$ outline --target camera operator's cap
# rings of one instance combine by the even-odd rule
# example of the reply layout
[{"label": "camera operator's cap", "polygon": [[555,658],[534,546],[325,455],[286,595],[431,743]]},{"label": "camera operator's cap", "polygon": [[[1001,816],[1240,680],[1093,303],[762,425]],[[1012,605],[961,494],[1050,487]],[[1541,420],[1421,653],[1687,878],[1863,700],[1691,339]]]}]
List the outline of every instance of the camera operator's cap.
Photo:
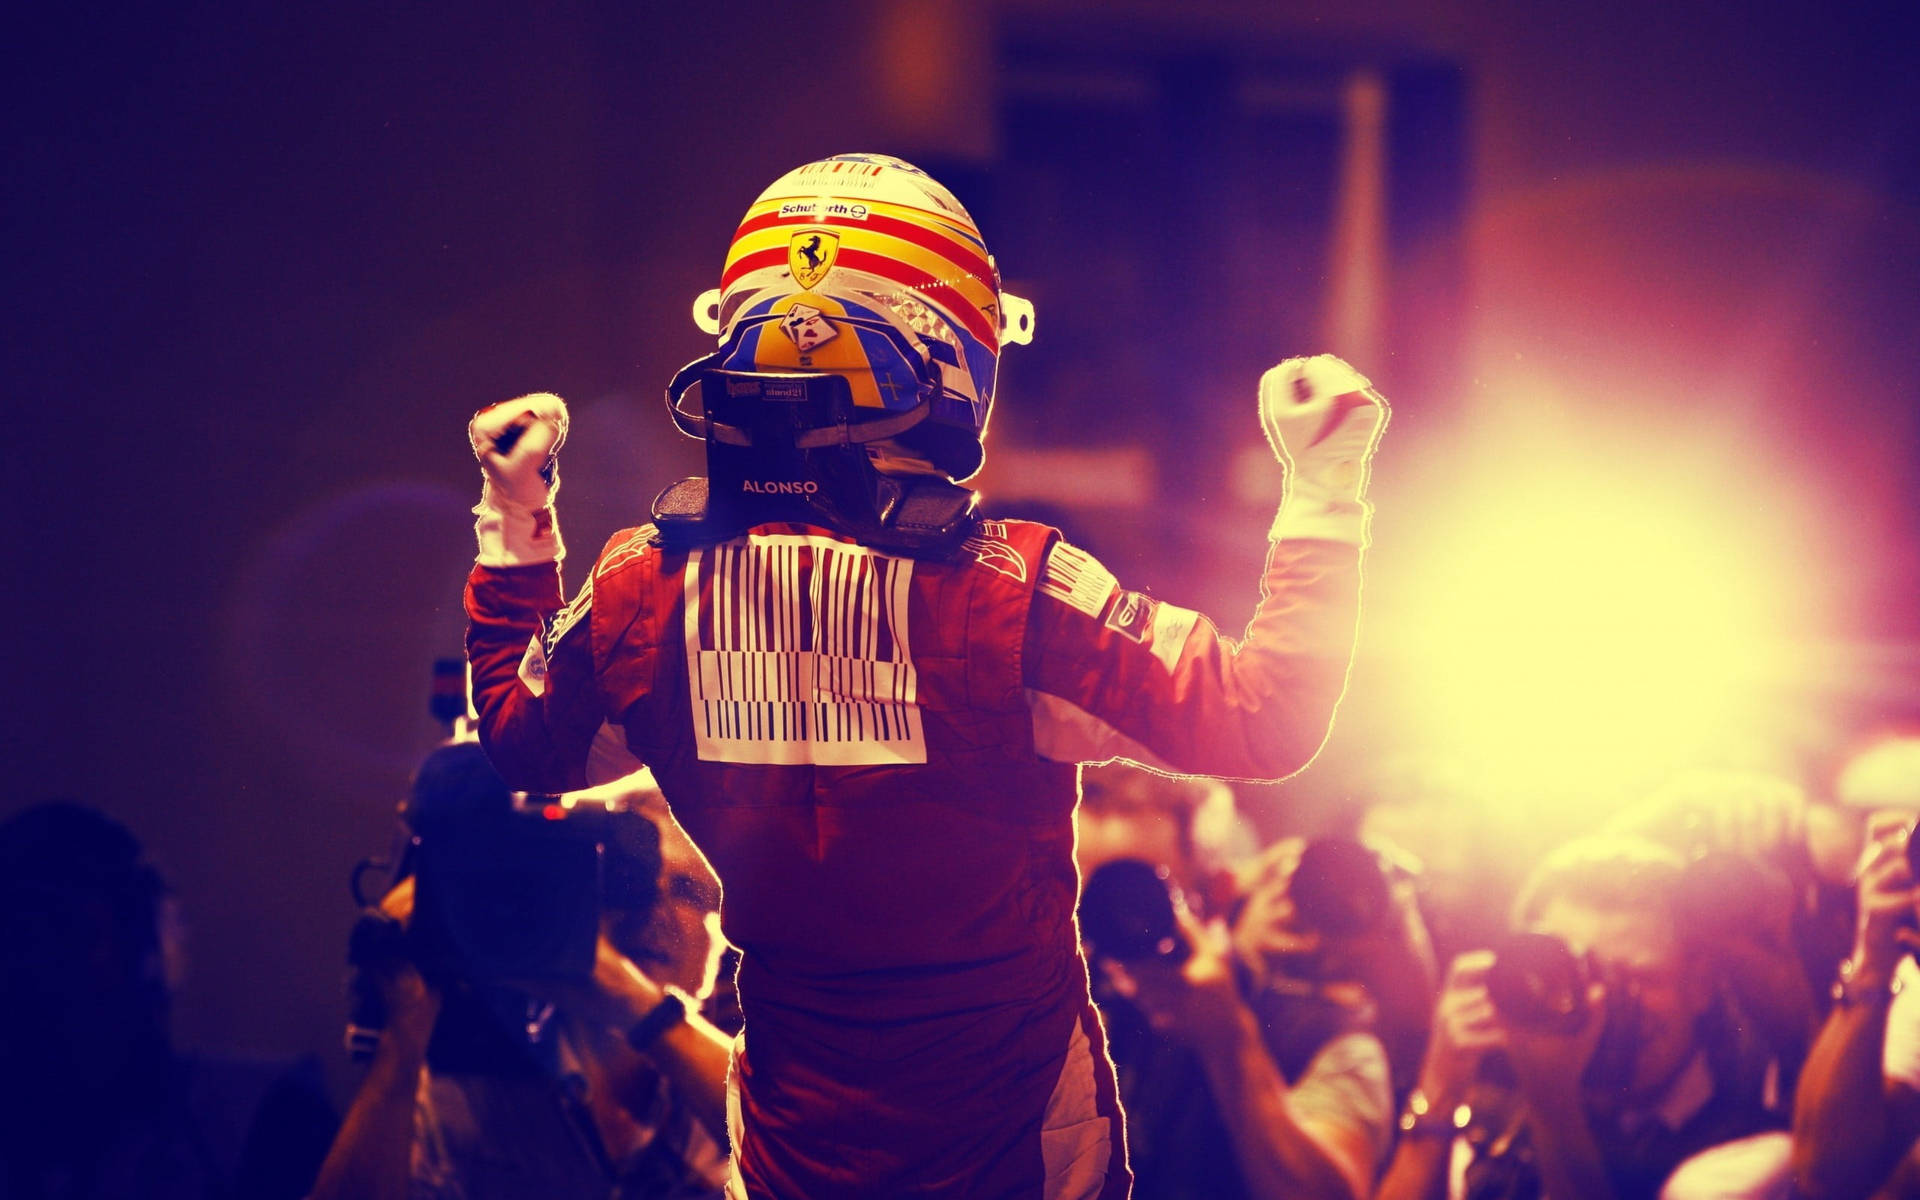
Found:
[{"label": "camera operator's cap", "polygon": [[513,793],[477,742],[457,741],[439,746],[424,760],[415,775],[403,813],[408,828],[418,834],[460,823],[509,817],[514,809]]},{"label": "camera operator's cap", "polygon": [[1842,771],[1835,785],[1835,798],[1845,807],[1869,810],[1902,809],[1920,812],[1920,735],[1903,735],[1883,740],[1851,760]]}]

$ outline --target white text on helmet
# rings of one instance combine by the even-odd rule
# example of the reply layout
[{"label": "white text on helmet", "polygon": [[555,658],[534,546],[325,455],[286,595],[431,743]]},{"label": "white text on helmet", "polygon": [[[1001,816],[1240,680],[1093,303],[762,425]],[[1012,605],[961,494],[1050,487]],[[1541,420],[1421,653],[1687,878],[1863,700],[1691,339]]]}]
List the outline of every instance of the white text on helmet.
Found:
[{"label": "white text on helmet", "polygon": [[816,200],[798,200],[783,203],[778,213],[780,219],[804,217],[834,217],[863,221],[869,216],[869,208],[866,204],[842,202],[823,203]]}]

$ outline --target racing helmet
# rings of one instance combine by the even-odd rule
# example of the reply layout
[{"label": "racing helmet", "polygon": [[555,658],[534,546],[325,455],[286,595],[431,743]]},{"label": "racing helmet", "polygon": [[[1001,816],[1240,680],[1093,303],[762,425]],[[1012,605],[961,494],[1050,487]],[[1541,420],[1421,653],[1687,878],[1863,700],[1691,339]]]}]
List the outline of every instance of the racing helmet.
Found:
[{"label": "racing helmet", "polygon": [[1000,291],[999,273],[973,219],[946,188],[907,161],[879,154],[841,154],[803,165],[778,178],[751,206],[732,237],[719,287],[703,293],[693,306],[697,325],[719,338],[720,351],[684,368],[669,389],[669,405],[682,430],[711,438],[712,427],[691,426],[678,401],[700,375],[719,370],[731,379],[831,375],[845,380],[851,416],[840,421],[840,437],[849,442],[893,441],[958,481],[980,469],[1002,344],[1030,342],[1034,323],[1031,303]]}]

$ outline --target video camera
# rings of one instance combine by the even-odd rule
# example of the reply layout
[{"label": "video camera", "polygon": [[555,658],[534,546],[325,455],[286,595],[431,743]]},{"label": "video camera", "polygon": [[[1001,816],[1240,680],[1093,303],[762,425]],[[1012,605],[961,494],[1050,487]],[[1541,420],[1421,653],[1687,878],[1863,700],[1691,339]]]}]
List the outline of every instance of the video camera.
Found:
[{"label": "video camera", "polygon": [[601,906],[650,910],[655,902],[660,861],[657,829],[644,817],[597,808],[565,808],[550,798],[510,793],[476,743],[453,743],[436,750],[420,768],[404,815],[410,836],[401,871],[415,878],[414,912],[408,930],[408,956],[427,977],[456,977],[472,982],[584,980],[591,972]]},{"label": "video camera", "polygon": [[657,902],[661,858],[658,829],[645,815],[594,805],[563,806],[556,798],[511,792],[476,742],[454,741],[437,748],[421,765],[402,811],[406,834],[388,886],[410,877],[414,882],[413,912],[405,928],[375,907],[379,899],[361,894],[360,879],[370,862],[355,870],[354,893],[363,910],[349,938],[348,963],[359,970],[346,1039],[356,1058],[370,1054],[386,1019],[367,974],[402,959],[438,986],[496,987],[551,982],[585,982],[591,975],[603,908],[650,914]]}]

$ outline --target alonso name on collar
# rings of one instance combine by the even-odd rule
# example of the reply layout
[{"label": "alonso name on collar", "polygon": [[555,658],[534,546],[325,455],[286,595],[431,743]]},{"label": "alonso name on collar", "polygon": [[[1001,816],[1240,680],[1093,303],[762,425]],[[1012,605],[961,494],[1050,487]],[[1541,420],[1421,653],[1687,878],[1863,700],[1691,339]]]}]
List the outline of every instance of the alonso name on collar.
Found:
[{"label": "alonso name on collar", "polygon": [[742,482],[741,492],[768,495],[812,495],[819,492],[819,484],[812,480],[759,480],[747,479]]}]

